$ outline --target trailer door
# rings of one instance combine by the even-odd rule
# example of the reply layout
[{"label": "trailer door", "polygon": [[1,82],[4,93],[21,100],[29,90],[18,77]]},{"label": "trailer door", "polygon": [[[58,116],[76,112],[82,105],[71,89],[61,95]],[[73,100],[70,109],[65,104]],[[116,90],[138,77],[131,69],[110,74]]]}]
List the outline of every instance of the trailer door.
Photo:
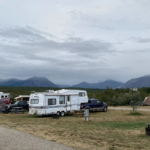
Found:
[{"label": "trailer door", "polygon": [[71,96],[66,96],[66,111],[70,112],[71,110]]}]

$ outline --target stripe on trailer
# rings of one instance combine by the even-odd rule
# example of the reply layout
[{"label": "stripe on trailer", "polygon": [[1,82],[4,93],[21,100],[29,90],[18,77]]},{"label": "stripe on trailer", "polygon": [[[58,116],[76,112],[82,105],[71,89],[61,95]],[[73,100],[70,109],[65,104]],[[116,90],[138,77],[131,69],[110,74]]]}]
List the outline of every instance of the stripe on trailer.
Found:
[{"label": "stripe on trailer", "polygon": [[[70,105],[56,105],[42,106],[30,106],[30,108],[43,109],[53,108],[57,108],[64,107],[65,108],[66,107],[75,105],[79,106],[81,105],[76,104],[72,104]],[[42,107],[44,108],[41,108]]]}]

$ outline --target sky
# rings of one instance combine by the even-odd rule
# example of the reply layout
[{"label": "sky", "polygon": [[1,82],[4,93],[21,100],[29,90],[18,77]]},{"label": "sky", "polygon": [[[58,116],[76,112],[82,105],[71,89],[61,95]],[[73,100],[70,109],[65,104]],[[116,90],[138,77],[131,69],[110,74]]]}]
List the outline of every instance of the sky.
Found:
[{"label": "sky", "polygon": [[0,79],[8,79],[10,78],[25,79],[29,78],[33,76],[46,77],[51,81],[58,84],[67,84],[71,85],[83,82],[95,83],[109,79],[125,82],[130,79],[150,74],[149,68],[150,60],[150,0],[67,0],[0,0],[0,71],[1,69]]}]

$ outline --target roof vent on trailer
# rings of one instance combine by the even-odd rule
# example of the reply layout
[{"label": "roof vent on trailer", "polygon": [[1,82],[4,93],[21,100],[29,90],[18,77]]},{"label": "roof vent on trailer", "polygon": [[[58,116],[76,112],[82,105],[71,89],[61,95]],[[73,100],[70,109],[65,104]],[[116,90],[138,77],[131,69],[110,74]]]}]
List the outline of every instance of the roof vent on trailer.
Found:
[{"label": "roof vent on trailer", "polygon": [[44,92],[49,93],[54,93],[54,90],[47,90]]},{"label": "roof vent on trailer", "polygon": [[32,94],[36,92],[35,91],[31,91]]}]

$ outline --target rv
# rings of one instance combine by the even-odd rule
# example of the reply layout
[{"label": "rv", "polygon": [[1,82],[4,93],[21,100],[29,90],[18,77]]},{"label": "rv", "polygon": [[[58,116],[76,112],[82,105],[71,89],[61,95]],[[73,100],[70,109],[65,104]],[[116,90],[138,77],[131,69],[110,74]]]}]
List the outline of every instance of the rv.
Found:
[{"label": "rv", "polygon": [[75,110],[80,110],[80,104],[83,103],[87,103],[88,101],[88,99],[87,92],[83,90],[77,90],[64,89],[60,90],[56,90],[58,91],[50,90],[43,92],[34,92],[34,91],[30,94],[29,105],[29,114],[46,115],[57,114],[61,116],[63,116],[67,113],[72,112]]},{"label": "rv", "polygon": [[8,104],[10,103],[10,93],[6,93],[0,92],[0,102]]}]

